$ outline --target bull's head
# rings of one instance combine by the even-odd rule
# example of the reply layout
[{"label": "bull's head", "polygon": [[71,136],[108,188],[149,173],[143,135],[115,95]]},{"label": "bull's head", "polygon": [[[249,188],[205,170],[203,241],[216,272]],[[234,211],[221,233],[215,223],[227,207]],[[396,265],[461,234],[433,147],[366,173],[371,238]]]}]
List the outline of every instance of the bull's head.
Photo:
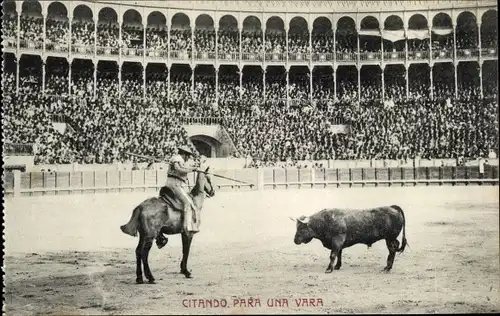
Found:
[{"label": "bull's head", "polygon": [[306,244],[310,242],[315,236],[315,234],[309,224],[310,218],[305,216],[301,216],[301,217],[295,219],[290,217],[294,222],[295,220],[297,227],[296,225],[297,230],[294,239],[294,243],[298,245],[304,243]]}]

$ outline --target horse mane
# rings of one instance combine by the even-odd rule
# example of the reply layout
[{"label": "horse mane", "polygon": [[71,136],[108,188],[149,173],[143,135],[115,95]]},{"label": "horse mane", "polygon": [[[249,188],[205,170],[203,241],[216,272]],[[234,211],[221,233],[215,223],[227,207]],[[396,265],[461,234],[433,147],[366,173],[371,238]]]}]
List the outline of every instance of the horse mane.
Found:
[{"label": "horse mane", "polygon": [[201,173],[198,173],[196,179],[195,185],[190,192],[190,193],[192,196],[196,196],[200,194],[203,190],[203,188],[201,188],[200,181],[200,177]]}]

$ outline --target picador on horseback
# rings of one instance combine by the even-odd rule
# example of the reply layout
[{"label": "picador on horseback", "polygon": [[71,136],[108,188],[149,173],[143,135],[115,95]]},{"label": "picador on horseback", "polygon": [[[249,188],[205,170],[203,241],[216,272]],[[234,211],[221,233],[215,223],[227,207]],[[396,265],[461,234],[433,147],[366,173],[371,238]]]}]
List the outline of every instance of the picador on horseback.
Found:
[{"label": "picador on horseback", "polygon": [[197,167],[192,167],[187,165],[189,158],[193,156],[193,153],[188,146],[182,146],[178,148],[178,153],[172,156],[169,161],[169,166],[167,176],[167,180],[165,186],[160,189],[160,197],[168,199],[168,190],[172,191],[176,197],[182,202],[184,213],[183,227],[184,231],[194,233],[198,232],[199,230],[196,225],[192,225],[191,218],[192,211],[196,211],[196,207],[185,190],[188,184],[188,174],[197,170]]}]

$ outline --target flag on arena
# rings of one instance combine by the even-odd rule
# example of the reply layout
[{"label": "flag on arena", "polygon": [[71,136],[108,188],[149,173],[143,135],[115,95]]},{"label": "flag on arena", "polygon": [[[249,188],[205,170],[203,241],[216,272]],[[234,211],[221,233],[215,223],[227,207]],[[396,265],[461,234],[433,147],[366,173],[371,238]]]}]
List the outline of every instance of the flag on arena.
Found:
[{"label": "flag on arena", "polygon": [[350,125],[346,125],[334,124],[335,125],[331,125],[329,129],[332,133],[337,134],[351,134],[351,127]]}]

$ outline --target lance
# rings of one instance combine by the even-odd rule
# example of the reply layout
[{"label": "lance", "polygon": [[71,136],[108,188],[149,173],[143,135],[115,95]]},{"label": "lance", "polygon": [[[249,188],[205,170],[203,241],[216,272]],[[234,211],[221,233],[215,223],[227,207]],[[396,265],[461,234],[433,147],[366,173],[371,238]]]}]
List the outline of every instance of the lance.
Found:
[{"label": "lance", "polygon": [[[229,180],[240,183],[253,186],[253,184],[239,180],[231,178],[216,174],[207,172],[200,170],[196,170],[196,172],[198,172],[214,176],[215,177],[216,177]],[[131,153],[129,152],[127,152],[128,155],[146,159],[151,160],[157,162],[162,162],[162,160],[160,158],[149,156]]]}]

